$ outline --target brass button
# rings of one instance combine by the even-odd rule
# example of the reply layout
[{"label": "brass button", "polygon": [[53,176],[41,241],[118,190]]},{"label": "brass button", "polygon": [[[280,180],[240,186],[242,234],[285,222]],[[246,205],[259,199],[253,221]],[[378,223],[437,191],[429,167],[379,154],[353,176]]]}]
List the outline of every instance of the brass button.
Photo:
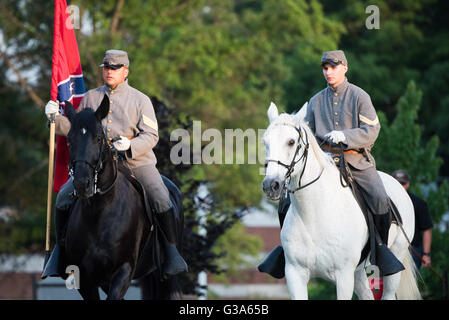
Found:
[{"label": "brass button", "polygon": [[335,124],[337,127],[339,123],[337,122],[335,122]]},{"label": "brass button", "polygon": [[334,115],[337,116],[338,114],[338,112],[334,112]]},{"label": "brass button", "polygon": [[110,132],[112,130],[109,128],[108,127],[107,132]]},{"label": "brass button", "polygon": [[[334,102],[334,106],[337,106],[338,103],[336,102]],[[111,101],[111,103],[112,103],[112,102]]]},{"label": "brass button", "polygon": [[110,94],[114,94],[114,91],[111,90]]},{"label": "brass button", "polygon": [[108,123],[112,123],[112,120],[108,120]]},{"label": "brass button", "polygon": [[112,114],[112,110],[109,110],[109,114]]},{"label": "brass button", "polygon": [[334,93],[334,96],[337,97],[338,95],[338,93]]},{"label": "brass button", "polygon": [[112,102],[114,101],[110,100],[110,104],[114,103]]}]

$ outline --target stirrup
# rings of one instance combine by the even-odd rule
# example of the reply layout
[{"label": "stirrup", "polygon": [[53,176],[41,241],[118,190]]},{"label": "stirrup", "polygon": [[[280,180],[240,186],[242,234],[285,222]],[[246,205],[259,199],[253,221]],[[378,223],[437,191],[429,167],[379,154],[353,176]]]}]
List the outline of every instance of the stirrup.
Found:
[{"label": "stirrup", "polygon": [[277,246],[265,259],[258,267],[258,271],[270,274],[273,278],[282,279],[285,275],[285,259],[284,252],[282,246]]},{"label": "stirrup", "polygon": [[402,264],[385,244],[381,244],[376,246],[376,260],[381,276],[388,276],[396,273],[406,269],[403,264]]},{"label": "stirrup", "polygon": [[61,267],[62,267],[61,248],[57,243],[51,253],[50,257],[44,266],[43,271],[41,275],[41,279],[44,279],[48,277],[59,277],[65,280],[68,276],[68,275],[64,273]]},{"label": "stirrup", "polygon": [[175,245],[168,243],[165,247],[166,258],[162,266],[163,274],[171,276],[175,275],[182,272],[187,272],[188,268],[187,264],[180,254]]}]

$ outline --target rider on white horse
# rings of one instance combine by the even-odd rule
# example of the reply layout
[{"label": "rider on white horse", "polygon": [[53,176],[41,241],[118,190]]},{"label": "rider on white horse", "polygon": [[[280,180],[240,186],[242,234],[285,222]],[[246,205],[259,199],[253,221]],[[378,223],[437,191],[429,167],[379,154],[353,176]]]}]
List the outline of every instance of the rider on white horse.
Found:
[{"label": "rider on white horse", "polygon": [[[382,241],[376,241],[376,253],[381,246],[383,252],[387,251],[388,235],[392,215],[388,214],[393,210],[388,196],[376,168],[375,161],[370,152],[380,131],[380,123],[369,95],[362,89],[348,82],[345,75],[348,69],[347,61],[343,50],[323,52],[321,63],[323,74],[329,85],[311,98],[308,104],[305,121],[315,135],[323,150],[336,154],[340,153],[340,148],[336,146],[342,142],[344,149],[344,157],[358,186],[373,217],[374,223]],[[268,273],[277,278],[283,277],[283,270],[284,260],[282,249],[278,246],[264,261],[259,267],[260,271]],[[384,273],[393,274],[404,269],[403,265],[391,253],[377,254],[377,264]],[[281,227],[289,206],[289,197],[280,197],[285,200],[280,202],[278,211]],[[381,268],[385,265],[389,266],[388,271]]]}]

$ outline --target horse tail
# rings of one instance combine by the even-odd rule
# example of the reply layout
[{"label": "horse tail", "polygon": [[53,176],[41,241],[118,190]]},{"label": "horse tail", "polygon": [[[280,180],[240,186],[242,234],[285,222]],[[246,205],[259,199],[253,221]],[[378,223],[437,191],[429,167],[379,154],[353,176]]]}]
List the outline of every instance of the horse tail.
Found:
[{"label": "horse tail", "polygon": [[176,300],[181,299],[182,295],[181,288],[178,278],[176,276],[172,276],[167,279],[162,280],[157,272],[152,272],[152,273],[140,279],[140,285],[142,297],[143,300]]},{"label": "horse tail", "polygon": [[418,271],[416,266],[410,253],[407,251],[403,262],[405,270],[401,272],[401,276],[399,285],[396,292],[397,299],[402,300],[421,300],[422,298],[419,289],[418,290],[417,277]]}]

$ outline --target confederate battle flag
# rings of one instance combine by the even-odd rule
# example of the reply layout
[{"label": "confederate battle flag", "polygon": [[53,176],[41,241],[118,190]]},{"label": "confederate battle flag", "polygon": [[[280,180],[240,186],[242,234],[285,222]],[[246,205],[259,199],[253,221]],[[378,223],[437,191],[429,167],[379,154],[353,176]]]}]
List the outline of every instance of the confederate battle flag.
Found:
[{"label": "confederate battle flag", "polygon": [[[79,53],[74,30],[72,24],[67,8],[66,0],[55,0],[54,30],[53,43],[52,68],[51,100],[60,102],[60,112],[64,115],[64,107],[62,103],[65,101],[69,101],[74,105],[75,109],[79,106],[81,100],[86,90],[85,89]],[[56,159],[53,190],[58,193],[60,188],[68,179],[68,164],[69,158],[66,137],[57,135],[56,148]]]}]

